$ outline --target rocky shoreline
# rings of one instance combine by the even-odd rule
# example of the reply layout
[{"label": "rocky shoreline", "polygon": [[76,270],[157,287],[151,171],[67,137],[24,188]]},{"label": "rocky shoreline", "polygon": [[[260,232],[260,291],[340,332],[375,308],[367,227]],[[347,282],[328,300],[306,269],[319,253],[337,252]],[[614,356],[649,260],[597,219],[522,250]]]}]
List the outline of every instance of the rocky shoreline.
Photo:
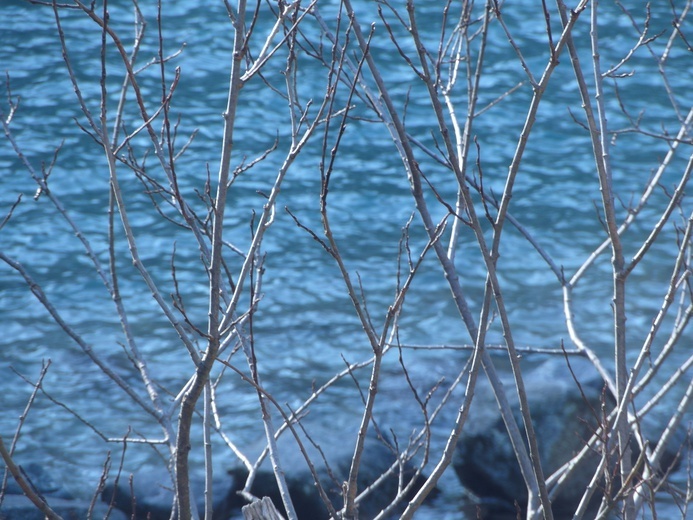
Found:
[{"label": "rocky shoreline", "polygon": [[[542,460],[547,475],[557,469],[582,448],[598,424],[606,397],[601,380],[585,362],[574,363],[570,373],[563,360],[551,360],[526,374],[526,385]],[[480,380],[466,427],[456,450],[452,470],[444,478],[457,477],[463,486],[479,499],[477,514],[489,519],[515,518],[518,510],[526,506],[527,494],[518,465],[492,394],[485,381]],[[63,518],[87,519],[90,510],[97,518],[169,520],[174,500],[170,476],[166,468],[141,468],[107,484],[98,502],[75,499],[38,464],[31,464],[23,470],[33,486]],[[286,478],[298,518],[310,520],[329,518],[325,505],[318,494],[311,474],[295,449],[285,449],[282,453],[295,453],[298,458],[285,465]],[[240,518],[242,507],[247,503],[238,493],[243,487],[247,474],[243,468],[234,468],[215,478],[214,520]],[[329,471],[323,465],[317,468],[320,481],[335,509],[342,508],[341,483],[347,476],[351,460],[351,445],[339,444],[335,438],[332,446],[322,446],[330,461]],[[593,474],[600,457],[598,453],[591,453],[552,501],[555,519],[570,518]],[[371,436],[367,441],[358,486],[361,491],[374,482],[396,460],[393,451],[382,438]],[[44,518],[10,478],[0,508],[0,520],[30,520]],[[398,476],[396,472],[359,505],[360,518],[368,520],[374,517],[397,496]],[[284,514],[273,473],[268,469],[259,469],[250,492],[257,497],[270,497],[275,506]],[[677,438],[676,446],[671,446],[663,465],[670,467],[676,464],[680,448],[688,438],[683,431]],[[391,514],[396,517],[423,482],[425,477],[419,475],[412,490]],[[193,481],[193,495],[201,503],[204,490],[204,480]],[[655,441],[662,426],[649,424],[645,435]],[[411,463],[404,470],[405,482],[415,473]],[[518,407],[515,402],[516,420],[522,425]],[[573,376],[580,382],[580,392],[576,387]],[[198,502],[198,510],[204,511],[203,504]],[[428,500],[437,500],[434,493]]]}]

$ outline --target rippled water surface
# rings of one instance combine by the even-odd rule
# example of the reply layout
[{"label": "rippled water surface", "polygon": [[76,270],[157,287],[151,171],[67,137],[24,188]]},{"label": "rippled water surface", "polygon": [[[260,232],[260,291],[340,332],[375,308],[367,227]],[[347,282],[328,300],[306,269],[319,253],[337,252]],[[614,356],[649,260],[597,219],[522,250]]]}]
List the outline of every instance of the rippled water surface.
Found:
[{"label": "rippled water surface", "polygon": [[[283,185],[275,221],[264,242],[265,272],[262,301],[254,320],[255,342],[265,383],[280,401],[296,406],[311,393],[311,382],[322,383],[349,362],[368,358],[369,344],[347,296],[336,265],[314,239],[296,226],[284,207],[319,233],[320,145],[317,139],[297,160]],[[43,387],[55,400],[71,404],[73,414],[40,395],[26,421],[16,455],[24,461],[40,459],[75,476],[70,485],[81,491],[93,488],[108,449],[119,452],[119,445],[106,445],[75,414],[109,436],[161,435],[149,416],[132,412],[132,404],[83,354],[40,305],[15,270],[0,264],[0,430],[6,440],[15,427],[32,389],[17,374],[35,381],[42,363],[51,362]],[[63,143],[49,183],[107,267],[108,169],[98,145],[76,125],[85,123],[64,68],[51,10],[14,1],[0,5],[0,68],[10,74],[12,93],[22,98],[12,126],[14,138],[36,170],[50,163],[55,149]],[[587,134],[568,113],[580,114],[580,100],[567,57],[562,57],[541,107],[514,190],[511,212],[567,274],[571,274],[605,238],[595,211],[599,192]],[[396,288],[397,256],[402,230],[415,209],[403,167],[385,127],[362,119],[349,123],[333,176],[330,196],[331,222],[353,281],[358,273],[376,328],[381,325]],[[80,242],[44,196],[32,201],[36,186],[6,140],[0,144],[0,218],[21,193],[23,197],[10,222],[0,231],[0,250],[24,265],[64,318],[121,375],[145,395],[121,346],[124,340],[113,307]],[[178,166],[181,185],[191,200],[217,170],[233,34],[223,4],[181,1],[165,2],[165,36],[168,53],[186,45],[174,62],[182,71],[172,110],[181,115],[178,142],[197,129],[197,136]],[[249,242],[251,213],[261,211],[288,142],[284,100],[255,79],[242,91],[235,161],[251,160],[278,140],[278,152],[237,180],[229,196],[227,239],[244,249]],[[563,315],[560,284],[530,244],[514,228],[506,227],[500,261],[501,281],[517,345],[551,348],[570,343]],[[142,259],[166,296],[174,291],[170,270],[175,245],[176,274],[191,320],[203,327],[207,313],[206,277],[197,246],[186,233],[154,212],[142,184],[123,170],[122,182]],[[176,389],[192,374],[188,357],[131,264],[122,234],[118,234],[120,281],[134,333],[161,387]],[[443,275],[431,256],[415,280],[401,318],[399,340],[405,344],[468,344],[470,340],[453,304]],[[500,194],[526,113],[532,90],[527,83],[478,119],[475,133],[486,187]],[[379,23],[372,49],[399,107],[408,101],[406,121],[411,135],[435,150],[435,125],[423,86],[394,50]],[[629,339],[640,345],[661,302],[673,261],[674,228],[670,226],[649,257],[630,278]],[[583,339],[610,363],[611,327],[610,257],[605,253],[575,289],[576,319]],[[648,130],[678,132],[677,119],[646,49],[639,50],[627,68],[635,73],[619,83],[620,92]],[[614,178],[624,205],[637,198],[667,149],[666,144],[623,132],[612,146]],[[69,12],[62,21],[76,73],[92,111],[97,114],[100,34],[83,16]],[[498,23],[490,32],[479,104],[481,108],[526,78]],[[219,408],[234,439],[241,445],[251,445],[259,433],[256,395],[237,378],[228,377],[219,394]],[[513,12],[508,4],[506,21],[537,78],[546,66],[546,35],[539,3],[525,0]],[[358,423],[359,396],[351,382],[343,382],[322,397],[310,415],[315,424],[347,431]],[[412,379],[423,388],[463,367],[464,353],[404,351]],[[485,274],[471,232],[463,230],[456,262],[475,317],[479,315]],[[608,67],[622,58],[634,42],[632,28],[610,4],[604,7],[602,62]],[[682,169],[683,159],[675,159],[640,223],[624,237],[629,258],[649,231]],[[382,415],[407,436],[409,422],[396,399],[403,394],[396,355],[385,362]],[[690,57],[678,45],[669,60],[670,82],[684,115],[693,102]],[[425,175],[442,196],[452,200],[455,187],[450,171],[420,154]],[[322,99],[325,71],[307,61],[299,76],[303,99]],[[419,15],[426,45],[437,47],[438,3],[420,1]],[[420,518],[458,518],[463,515],[451,501],[422,511]],[[157,458],[152,450],[131,445],[127,453],[128,468]],[[112,7],[113,26],[131,36],[130,10]],[[612,95],[608,103],[612,129],[629,126]],[[161,96],[156,74],[142,75],[152,107]],[[107,56],[114,64],[108,88],[114,103],[122,76],[114,54]],[[576,28],[576,39],[589,60],[587,16]],[[653,9],[653,32],[668,28],[668,9]],[[411,249],[416,256],[424,243],[414,218]],[[142,49],[141,64],[149,60],[155,51],[153,39]],[[673,363],[687,359],[692,340],[688,337]],[[357,2],[368,20],[376,16],[373,3]],[[429,195],[435,218],[442,219],[447,210]],[[152,39],[155,31],[154,10],[147,8]],[[501,343],[500,330],[493,326],[489,341]],[[464,115],[464,91],[460,88],[458,118]],[[266,80],[282,86],[281,76],[273,73]],[[230,269],[239,269],[239,259],[229,255]],[[267,20],[261,20],[257,31],[268,31]],[[461,492],[452,484],[451,498]],[[355,112],[369,116],[360,104]],[[153,153],[146,163],[155,169]]]}]

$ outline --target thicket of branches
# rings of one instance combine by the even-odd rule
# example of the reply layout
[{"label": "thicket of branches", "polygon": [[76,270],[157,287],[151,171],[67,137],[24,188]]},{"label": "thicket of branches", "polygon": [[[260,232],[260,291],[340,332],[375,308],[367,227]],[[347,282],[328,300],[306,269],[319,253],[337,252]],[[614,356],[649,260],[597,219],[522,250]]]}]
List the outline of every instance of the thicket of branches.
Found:
[{"label": "thicket of branches", "polygon": [[[121,330],[120,341],[132,363],[127,377],[86,339],[33,276],[30,252],[17,258],[0,247],[4,275],[22,280],[51,318],[130,401],[132,413],[149,415],[161,428],[157,438],[106,438],[117,445],[140,442],[156,445],[170,462],[178,518],[212,517],[214,438],[219,438],[249,472],[246,493],[262,460],[270,457],[288,517],[296,517],[284,475],[279,436],[293,436],[302,450],[312,439],[301,420],[335,386],[352,380],[362,400],[359,427],[342,442],[353,444],[353,459],[343,488],[344,506],[336,511],[315,479],[332,517],[357,519],[360,492],[357,481],[367,438],[377,424],[376,406],[385,359],[402,359],[399,337],[402,312],[416,313],[417,300],[406,298],[423,266],[434,265],[447,285],[466,335],[467,350],[447,349],[464,397],[456,401],[435,386],[421,390],[410,380],[403,360],[401,378],[417,404],[407,413],[418,429],[395,445],[401,462],[413,461],[426,482],[406,505],[401,518],[411,518],[450,466],[457,441],[464,430],[477,381],[486,377],[493,389],[528,491],[527,518],[552,518],[551,501],[574,466],[568,463],[551,476],[542,466],[519,358],[532,355],[520,347],[502,281],[516,267],[499,257],[510,228],[534,249],[563,295],[566,352],[589,359],[603,379],[608,393],[601,425],[573,462],[596,451],[602,458],[575,514],[582,517],[593,494],[607,488],[597,516],[615,513],[630,520],[656,505],[661,457],[684,420],[693,392],[690,371],[693,354],[671,354],[690,345],[689,321],[693,311],[690,256],[693,213],[686,191],[693,166],[691,90],[677,88],[691,79],[690,1],[658,6],[626,6],[617,1],[535,2],[523,7],[494,0],[483,2],[311,2],[225,3],[229,29],[228,78],[219,156],[212,162],[191,158],[195,135],[182,135],[186,114],[177,112],[177,87],[184,72],[176,64],[183,45],[166,31],[167,5],[70,2],[31,2],[50,12],[80,114],[73,130],[91,137],[95,167],[108,173],[105,229],[97,237],[87,233],[50,175],[61,159],[59,142],[51,159],[30,154],[13,129],[22,125],[21,92],[13,91],[10,69],[2,118],[5,140],[38,187],[34,198],[49,202],[74,234],[110,299]],[[310,380],[291,406],[274,398],[265,383],[252,320],[262,310],[267,257],[264,245],[277,219],[291,219],[335,267],[370,352],[315,387]],[[372,151],[399,157],[401,186],[408,186],[415,212],[402,226],[397,271],[383,273],[396,289],[389,303],[375,309],[366,298],[368,290],[343,252],[349,242],[332,223],[338,210],[331,203],[340,192],[335,180],[351,125],[367,125],[387,131],[391,147]],[[599,228],[598,247],[570,267],[513,214],[514,190],[546,99],[564,84],[551,80],[557,68],[572,70],[573,107],[553,107],[550,118],[576,128],[586,146],[562,152],[591,157],[593,171],[583,179],[592,189],[593,222],[571,222],[570,229]],[[156,379],[127,300],[150,294],[177,340],[170,348],[188,365],[180,385]],[[217,396],[234,377],[255,393],[268,446],[258,459],[250,459],[229,433],[233,420],[218,411]],[[610,347],[597,349],[582,337],[592,325],[576,319],[574,290],[610,255]],[[643,296],[631,279],[656,251],[666,259],[655,268],[668,273],[645,338],[627,335],[629,311]],[[172,259],[167,277],[151,271],[133,218],[133,201],[146,192],[150,217],[177,225],[177,235],[158,252]],[[275,142],[261,152],[245,150],[237,132],[256,123],[246,120],[243,106],[265,96],[274,97],[281,122]],[[303,153],[310,153],[320,188],[311,213],[283,209],[282,193],[296,181],[295,165]],[[78,71],[65,22],[86,17],[102,38],[98,70]],[[485,88],[499,71],[487,58],[490,45],[505,47],[522,79],[490,98]],[[647,113],[648,98],[628,91],[628,81],[644,68],[667,100],[666,114]],[[190,494],[190,449],[200,450],[206,469],[205,511],[197,512]],[[487,343],[489,331],[497,331],[511,368],[514,388],[504,387]],[[611,151],[622,143],[647,151],[640,171],[626,171]],[[662,406],[669,410],[660,439],[643,439],[639,421]],[[485,152],[495,139],[515,151],[502,170],[485,168]],[[406,86],[390,78],[382,48],[395,54],[412,79]],[[121,294],[120,275],[130,269],[121,259],[128,257],[140,277],[140,294]],[[14,477],[23,480],[12,458],[28,409],[13,440],[3,431],[2,456]],[[239,183],[259,170],[252,214],[231,201],[249,194]],[[630,45],[608,38],[614,23],[630,27]],[[17,207],[28,203],[20,198],[4,212],[0,228],[15,226]],[[505,124],[502,113],[509,103],[525,114],[521,124]],[[204,310],[185,282],[193,279],[206,283]],[[472,303],[466,288],[479,282],[479,266],[484,266],[480,297]],[[180,241],[193,249],[199,261],[179,262]],[[476,126],[499,120],[493,136],[480,137]],[[519,397],[522,422],[515,419],[508,398],[510,391]],[[438,421],[441,406],[458,410],[453,422]],[[26,488],[33,501],[50,517],[50,504]],[[441,447],[430,444],[432,428],[447,434]],[[542,42],[528,49],[523,33],[529,30]],[[400,501],[414,484],[414,478],[401,479]],[[534,349],[564,355],[558,344]],[[38,397],[46,363],[28,405]],[[415,103],[418,111],[414,122],[406,117]],[[70,172],[78,183],[90,172]]]}]

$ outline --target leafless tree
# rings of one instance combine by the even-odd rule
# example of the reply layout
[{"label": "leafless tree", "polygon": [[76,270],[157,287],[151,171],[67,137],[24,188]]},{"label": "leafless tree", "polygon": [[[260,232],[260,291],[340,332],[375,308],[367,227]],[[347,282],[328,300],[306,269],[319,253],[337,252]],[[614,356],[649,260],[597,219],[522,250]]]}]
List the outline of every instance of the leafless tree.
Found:
[{"label": "leafless tree", "polygon": [[[109,203],[104,256],[53,184],[52,170],[60,160],[60,144],[50,162],[40,167],[13,130],[23,112],[9,75],[2,119],[7,142],[37,185],[36,198],[45,198],[73,232],[112,301],[126,351],[144,394],[85,339],[32,275],[31,267],[0,248],[0,258],[26,285],[54,321],[131,400],[134,413],[148,414],[160,426],[160,437],[102,437],[114,444],[142,443],[164,447],[176,492],[172,518],[213,518],[213,437],[219,437],[249,473],[243,493],[248,498],[258,467],[269,456],[288,518],[297,518],[285,475],[282,436],[293,437],[332,518],[358,519],[358,505],[371,491],[358,484],[367,440],[373,430],[382,440],[376,404],[382,397],[383,364],[392,360],[401,367],[402,388],[411,393],[413,434],[392,444],[397,461],[388,472],[400,476],[396,497],[377,517],[388,517],[402,503],[401,518],[412,518],[449,468],[481,377],[490,383],[528,492],[526,518],[554,518],[551,505],[578,461],[597,451],[601,459],[573,517],[584,518],[593,495],[603,496],[596,516],[635,519],[647,508],[656,511],[656,494],[665,489],[661,459],[685,421],[693,391],[690,373],[693,355],[685,355],[693,306],[690,259],[693,216],[686,192],[693,167],[693,110],[689,90],[692,52],[688,30],[691,0],[628,8],[617,1],[537,2],[531,9],[494,0],[439,3],[378,1],[225,3],[230,31],[229,69],[219,156],[212,167],[199,160],[192,174],[187,166],[196,133],[183,138],[175,105],[183,71],[175,63],[185,48],[165,34],[166,4],[124,7],[103,2],[30,1],[52,14],[65,67],[81,113],[75,129],[90,136],[108,174]],[[334,267],[347,294],[369,352],[317,386],[308,381],[293,407],[279,401],[266,385],[253,325],[265,295],[266,240],[277,219],[290,219]],[[340,161],[354,124],[388,132],[391,148],[377,151],[398,158],[401,185],[407,187],[416,214],[403,223],[396,270],[379,274],[392,279],[395,293],[381,309],[370,305],[367,284],[351,266],[347,239],[334,223]],[[566,148],[562,153],[592,157],[593,171],[583,181],[596,206],[590,222],[569,223],[566,233],[597,228],[593,250],[582,260],[567,258],[512,212],[518,200],[515,187],[527,177],[526,158],[542,152],[536,128],[574,126],[579,149]],[[552,475],[543,466],[520,359],[541,352],[564,356],[567,350],[590,361],[608,389],[601,423],[583,449]],[[410,290],[429,264],[441,271],[469,340],[465,346],[442,346],[450,361],[453,384],[446,391],[434,381],[422,393],[401,353],[410,347],[399,340],[403,313],[418,306]],[[506,275],[516,267],[501,258],[511,232],[539,256],[562,295],[567,349],[554,344],[523,348],[512,312],[518,301],[507,298]],[[351,380],[362,404],[348,475],[342,485],[343,506],[333,505],[317,473],[316,440],[303,419],[335,386]],[[175,389],[157,380],[132,322],[136,321],[120,288],[123,255],[127,255],[176,338],[180,358],[188,360],[185,381]],[[150,216],[173,225],[199,253],[199,262],[179,262],[174,238],[161,252],[172,257],[166,281],[142,258],[142,241],[131,216],[132,179],[147,192]],[[234,443],[216,397],[234,376],[256,395],[267,447],[256,459]],[[598,348],[584,337],[591,325],[579,311],[578,285],[601,268],[610,253],[611,316],[600,316],[611,328],[610,348]],[[282,100],[277,140],[255,155],[238,143],[246,104],[265,95]],[[644,339],[627,334],[627,318],[643,295],[632,277],[653,268],[654,249],[664,250],[669,276],[657,294],[661,301]],[[319,188],[314,213],[299,212],[281,201],[301,153],[316,157]],[[100,36],[98,70],[85,75],[74,61],[66,21],[86,18]],[[648,99],[628,91],[628,81],[642,70],[656,75],[668,113],[647,114]],[[205,512],[197,512],[190,488],[190,455],[195,434],[200,436],[206,476]],[[205,280],[206,318],[191,307],[180,271],[192,271]],[[230,202],[248,192],[238,184],[255,172],[270,172],[272,180],[258,181],[250,215]],[[646,439],[641,422],[663,402],[669,412],[659,439]],[[552,93],[565,86],[553,74],[570,67],[574,107],[552,107]],[[505,387],[488,336],[501,335],[514,385]],[[616,146],[647,148],[641,171],[625,171]],[[626,51],[607,37],[615,23],[631,27],[632,45]],[[485,159],[499,141],[514,151],[500,169]],[[8,450],[0,438],[0,452],[13,476],[22,482],[12,457],[18,434]],[[506,49],[506,64],[495,63],[489,45]],[[513,73],[489,87],[499,67],[512,67]],[[523,119],[504,122],[502,113],[510,104]],[[57,516],[39,495],[31,498],[47,516]],[[11,226],[20,199],[6,213],[0,227]],[[440,445],[431,442],[433,429],[447,435]],[[510,403],[517,396],[522,420],[517,421]],[[134,36],[122,23],[128,15],[134,20]],[[28,403],[36,399],[47,365]],[[478,302],[469,297],[469,287],[478,287]],[[458,410],[451,422],[440,411]],[[389,66],[398,68],[396,81],[389,76]],[[415,463],[413,475],[401,468]]]}]

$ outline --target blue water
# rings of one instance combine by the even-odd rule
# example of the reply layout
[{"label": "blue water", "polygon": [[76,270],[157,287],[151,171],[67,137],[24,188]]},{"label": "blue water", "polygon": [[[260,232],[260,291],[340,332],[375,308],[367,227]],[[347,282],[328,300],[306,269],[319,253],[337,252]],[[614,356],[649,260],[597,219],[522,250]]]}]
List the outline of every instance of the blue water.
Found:
[{"label": "blue water", "polygon": [[[264,381],[280,402],[298,406],[310,392],[349,362],[367,359],[370,347],[349,301],[335,264],[315,240],[296,226],[284,207],[319,234],[320,143],[318,138],[298,158],[283,184],[275,221],[264,241],[265,267],[262,302],[254,319],[255,341]],[[56,147],[63,143],[48,184],[86,235],[102,263],[107,267],[108,171],[101,150],[74,122],[85,124],[65,72],[51,10],[11,1],[0,6],[0,68],[10,74],[13,95],[22,97],[11,131],[35,169],[51,162]],[[572,119],[567,109],[581,118],[580,101],[567,56],[563,56],[542,104],[516,184],[511,212],[570,276],[606,236],[596,215],[599,192],[587,134]],[[161,435],[157,426],[89,362],[40,305],[14,270],[0,264],[0,394],[2,398],[1,432],[7,443],[32,390],[15,372],[35,381],[43,361],[52,360],[43,388],[109,437],[122,436],[130,425],[138,435]],[[354,119],[346,131],[331,184],[329,217],[352,280],[359,274],[373,322],[379,329],[396,288],[398,247],[404,225],[415,210],[403,168],[384,126]],[[123,377],[145,394],[121,347],[123,337],[112,303],[80,244],[45,196],[31,200],[37,187],[5,139],[0,146],[0,218],[21,193],[24,197],[0,235],[0,249],[24,265],[64,318]],[[231,46],[231,29],[222,3],[202,8],[195,2],[176,1],[165,7],[167,53],[186,46],[174,63],[182,72],[172,111],[181,115],[178,144],[198,129],[190,149],[177,165],[183,190],[199,211],[194,193],[217,168]],[[260,212],[273,181],[288,145],[284,101],[255,79],[242,91],[235,161],[251,160],[279,139],[278,151],[236,181],[229,197],[227,239],[242,249],[249,243],[251,212]],[[560,284],[530,244],[513,228],[506,226],[499,264],[502,285],[517,345],[558,349],[562,340],[571,347],[563,315]],[[166,296],[175,290],[170,274],[174,241],[176,273],[192,322],[205,328],[207,279],[196,246],[187,234],[155,213],[140,181],[120,170],[141,257]],[[93,490],[108,449],[119,454],[120,446],[105,443],[72,414],[40,395],[24,424],[16,455],[21,461],[40,460],[75,479],[70,484],[77,493]],[[159,384],[173,392],[191,375],[190,359],[131,264],[122,235],[118,234],[119,279],[135,335]],[[468,344],[470,340],[453,304],[440,268],[431,253],[413,284],[400,320],[399,339],[403,344]],[[476,121],[485,186],[500,194],[532,92],[527,83]],[[629,338],[635,356],[662,299],[673,261],[675,233],[671,225],[629,280]],[[612,323],[609,253],[602,255],[574,291],[575,314],[581,336],[609,365]],[[380,23],[372,46],[398,107],[408,101],[406,121],[411,134],[433,149],[435,125],[423,86],[394,51]],[[641,48],[626,69],[636,73],[619,81],[620,94],[647,131],[677,133],[677,120],[647,52]],[[636,199],[668,147],[665,142],[623,132],[612,147],[615,185],[624,204]],[[99,32],[79,13],[69,13],[62,20],[75,70],[93,114],[98,112]],[[232,437],[242,446],[252,445],[260,430],[255,393],[235,377],[228,375],[219,392],[219,408]],[[525,78],[499,24],[492,25],[479,105],[485,106]],[[541,8],[528,0],[504,10],[504,16],[536,78],[546,64],[546,39]],[[344,381],[324,395],[309,414],[314,427],[353,431],[358,420],[359,396],[352,383]],[[464,366],[465,353],[405,350],[410,377],[423,389]],[[395,355],[385,361],[381,416],[404,437],[416,423],[402,403],[406,392]],[[472,235],[463,229],[456,261],[474,315],[479,316],[485,275]],[[601,56],[604,64],[615,64],[634,44],[632,28],[612,5],[605,5]],[[678,43],[668,63],[669,78],[684,116],[693,101],[691,56]],[[623,241],[631,257],[668,200],[662,188]],[[440,195],[454,201],[455,185],[451,173],[421,153],[417,159]],[[459,518],[459,491],[449,470],[446,499],[420,513],[421,518]],[[301,98],[322,99],[324,70],[305,59],[301,62]],[[425,43],[435,50],[440,16],[435,1],[418,8]],[[152,449],[130,444],[126,456],[127,469],[158,459]],[[671,191],[691,150],[684,145],[661,182]],[[132,33],[129,8],[111,6],[112,24],[129,37]],[[150,33],[139,61],[146,62],[155,50],[154,8],[146,6]],[[152,108],[161,94],[155,70],[141,76]],[[669,6],[653,6],[652,33],[669,28]],[[629,126],[612,94],[608,101],[612,129]],[[411,252],[416,256],[425,242],[417,216],[412,223]],[[670,361],[670,371],[690,356],[690,333]],[[586,16],[576,29],[576,41],[586,50],[589,32]],[[122,70],[114,63],[108,89],[115,101]],[[428,202],[438,220],[447,213],[429,191]],[[357,2],[365,20],[374,19],[373,3]],[[497,323],[489,332],[490,343],[503,342]],[[281,88],[284,79],[273,71],[266,79]],[[464,114],[464,92],[459,89],[459,118]],[[239,269],[238,257],[228,255],[231,270]],[[333,7],[329,1],[321,8],[329,21]],[[267,31],[267,19],[260,20],[258,32]],[[146,163],[157,176],[153,154]],[[141,140],[134,143],[138,154],[145,152]],[[369,115],[360,103],[355,113]]]}]

